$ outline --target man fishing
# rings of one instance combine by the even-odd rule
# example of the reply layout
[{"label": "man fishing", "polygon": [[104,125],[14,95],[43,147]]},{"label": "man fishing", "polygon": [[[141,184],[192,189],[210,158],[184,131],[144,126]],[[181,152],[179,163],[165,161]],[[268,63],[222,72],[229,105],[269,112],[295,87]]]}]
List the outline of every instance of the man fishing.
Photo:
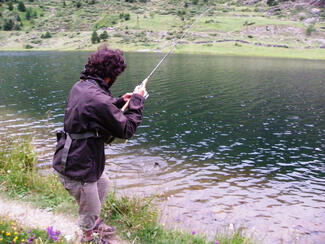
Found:
[{"label": "man fishing", "polygon": [[[65,110],[64,125],[64,131],[57,134],[57,144],[52,167],[58,172],[59,178],[64,187],[75,199],[79,207],[79,216],[78,223],[83,233],[82,242],[87,243],[91,242],[108,243],[107,239],[114,234],[116,228],[107,226],[100,218],[101,207],[104,203],[108,192],[109,181],[104,171],[105,164],[104,143],[114,137],[129,139],[133,135],[141,122],[146,91],[144,87],[137,86],[132,93],[127,93],[119,98],[114,98],[109,90],[118,77],[126,68],[125,60],[121,51],[111,49],[106,46],[102,46],[89,57],[85,69],[81,72],[80,79],[71,89]],[[128,108],[124,113],[120,110],[128,101]],[[98,235],[99,239],[95,240]]]}]

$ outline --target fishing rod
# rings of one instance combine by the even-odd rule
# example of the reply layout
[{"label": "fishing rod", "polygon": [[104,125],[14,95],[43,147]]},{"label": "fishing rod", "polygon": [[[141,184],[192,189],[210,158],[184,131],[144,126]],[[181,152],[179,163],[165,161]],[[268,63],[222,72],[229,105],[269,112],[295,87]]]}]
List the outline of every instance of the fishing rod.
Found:
[{"label": "fishing rod", "polygon": [[[182,35],[174,44],[171,48],[164,56],[156,66],[146,78],[142,81],[140,85],[139,85],[136,87],[146,88],[146,86],[148,82],[151,77],[156,71],[159,67],[169,55],[175,48],[177,45],[185,36],[194,25],[213,7],[211,7],[202,12],[201,14],[189,27]],[[125,112],[128,107],[130,100],[131,99],[129,99],[122,108],[121,111],[124,112]],[[107,144],[111,144],[115,139],[115,137],[114,136],[110,136],[106,142]],[[147,92],[143,95],[146,100],[150,94],[146,91]],[[127,143],[128,140],[124,141]]]},{"label": "fishing rod", "polygon": [[[156,71],[159,67],[175,48],[180,41],[184,39],[185,36],[189,31],[205,14],[210,11],[212,7],[211,7],[202,12],[201,14],[189,27],[182,35],[174,44],[171,48],[164,56],[156,66],[146,78],[142,81],[140,85],[136,86],[142,88],[146,88],[146,86],[148,82],[151,77]],[[129,104],[130,100],[128,100],[122,108],[121,111],[124,112],[125,112]],[[145,99],[147,99],[149,95],[149,94],[147,91],[144,95]]]}]

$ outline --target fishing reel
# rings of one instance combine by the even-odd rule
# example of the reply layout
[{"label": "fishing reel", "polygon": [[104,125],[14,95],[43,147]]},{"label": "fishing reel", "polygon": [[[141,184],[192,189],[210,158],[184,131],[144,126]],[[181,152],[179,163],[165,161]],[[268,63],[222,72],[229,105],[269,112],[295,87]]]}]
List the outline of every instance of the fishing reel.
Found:
[{"label": "fishing reel", "polygon": [[145,88],[145,94],[144,92],[143,96],[146,100],[149,96],[149,94],[146,89],[146,85],[148,81],[148,78],[147,78],[143,80],[140,85],[136,86],[140,88]]}]

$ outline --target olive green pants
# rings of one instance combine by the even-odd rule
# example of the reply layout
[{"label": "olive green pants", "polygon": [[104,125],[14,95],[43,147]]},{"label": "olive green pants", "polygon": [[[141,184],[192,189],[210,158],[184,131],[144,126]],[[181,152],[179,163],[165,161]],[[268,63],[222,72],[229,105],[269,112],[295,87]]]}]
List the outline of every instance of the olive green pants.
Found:
[{"label": "olive green pants", "polygon": [[82,231],[87,231],[92,230],[95,226],[95,221],[99,218],[102,205],[104,204],[109,188],[109,182],[108,178],[104,172],[97,182],[84,183],[77,181],[71,179],[58,173],[61,182],[65,188],[75,199],[78,204],[79,208],[79,215],[78,224]]}]

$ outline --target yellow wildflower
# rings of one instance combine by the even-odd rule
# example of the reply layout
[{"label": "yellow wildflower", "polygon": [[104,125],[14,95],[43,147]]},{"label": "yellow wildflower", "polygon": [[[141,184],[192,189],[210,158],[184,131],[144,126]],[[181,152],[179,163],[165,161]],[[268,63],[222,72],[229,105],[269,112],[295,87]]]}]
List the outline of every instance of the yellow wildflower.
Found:
[{"label": "yellow wildflower", "polygon": [[16,236],[13,240],[13,242],[16,242],[18,238],[18,236]]},{"label": "yellow wildflower", "polygon": [[16,231],[15,230],[14,235],[17,235],[19,233]]},{"label": "yellow wildflower", "polygon": [[6,236],[10,236],[12,234],[10,232],[6,232]]}]

